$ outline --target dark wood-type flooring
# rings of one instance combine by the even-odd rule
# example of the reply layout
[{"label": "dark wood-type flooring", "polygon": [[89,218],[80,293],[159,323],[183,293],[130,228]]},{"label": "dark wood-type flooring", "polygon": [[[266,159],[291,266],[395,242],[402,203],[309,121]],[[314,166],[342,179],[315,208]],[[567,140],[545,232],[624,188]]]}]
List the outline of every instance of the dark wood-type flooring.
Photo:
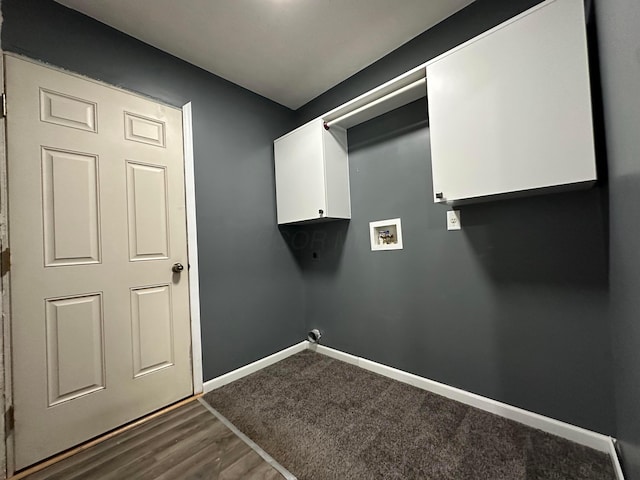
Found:
[{"label": "dark wood-type flooring", "polygon": [[197,400],[167,413],[26,477],[27,480],[115,479],[120,480],[175,480],[216,479],[220,480],[247,479],[282,480],[283,476],[225,426]]}]

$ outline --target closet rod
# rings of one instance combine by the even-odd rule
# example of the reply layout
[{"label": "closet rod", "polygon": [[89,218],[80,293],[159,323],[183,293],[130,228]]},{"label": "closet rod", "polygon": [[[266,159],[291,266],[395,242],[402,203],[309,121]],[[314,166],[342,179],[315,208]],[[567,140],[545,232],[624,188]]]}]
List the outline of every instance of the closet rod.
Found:
[{"label": "closet rod", "polygon": [[351,117],[377,105],[385,102],[401,94],[426,84],[426,78],[422,78],[397,90],[391,92],[356,109],[327,122],[324,122],[324,129],[329,130],[332,125],[338,124],[346,119]]}]

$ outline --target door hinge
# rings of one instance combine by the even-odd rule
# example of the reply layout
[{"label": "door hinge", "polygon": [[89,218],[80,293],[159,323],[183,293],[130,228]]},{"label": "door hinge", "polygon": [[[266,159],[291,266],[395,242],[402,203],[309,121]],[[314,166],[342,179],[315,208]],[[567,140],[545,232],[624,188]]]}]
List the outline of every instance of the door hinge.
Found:
[{"label": "door hinge", "polygon": [[5,432],[6,436],[9,436],[9,433],[13,431],[15,426],[14,412],[14,408],[12,404],[5,412]]},{"label": "door hinge", "polygon": [[2,114],[2,118],[6,118],[7,116],[7,106],[6,93],[2,93],[1,96],[1,100],[2,106],[1,104]]},{"label": "door hinge", "polygon": [[6,248],[0,252],[0,278],[10,271],[11,263],[11,256],[10,249]]}]

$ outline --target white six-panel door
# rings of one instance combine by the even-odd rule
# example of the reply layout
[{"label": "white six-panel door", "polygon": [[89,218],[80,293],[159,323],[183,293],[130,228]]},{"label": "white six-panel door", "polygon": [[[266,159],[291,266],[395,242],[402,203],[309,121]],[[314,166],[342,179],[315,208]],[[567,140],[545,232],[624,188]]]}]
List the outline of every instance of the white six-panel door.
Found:
[{"label": "white six-panel door", "polygon": [[19,58],[6,55],[7,132],[10,232],[12,259],[11,281],[13,376],[15,419],[15,469],[20,469],[191,394],[190,328],[187,272],[173,273],[172,266],[178,262],[187,267],[182,125],[181,111],[77,76],[65,74]]}]

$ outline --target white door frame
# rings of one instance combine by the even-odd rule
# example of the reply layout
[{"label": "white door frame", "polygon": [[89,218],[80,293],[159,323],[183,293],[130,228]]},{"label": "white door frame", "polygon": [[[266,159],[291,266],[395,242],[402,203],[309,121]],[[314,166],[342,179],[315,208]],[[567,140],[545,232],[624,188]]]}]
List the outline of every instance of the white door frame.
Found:
[{"label": "white door frame", "polygon": [[[0,436],[1,440],[0,457],[0,478],[7,478],[13,471],[13,467],[9,468],[8,458],[13,459],[13,439],[12,432],[7,432],[5,423],[6,413],[12,406],[11,359],[11,352],[9,339],[11,338],[11,327],[9,301],[10,295],[9,275],[2,275],[0,280],[1,286],[0,305],[0,333],[2,348],[0,355]],[[0,121],[0,239],[2,251],[9,247],[8,238],[8,208],[6,142],[6,122],[3,115]],[[4,53],[0,48],[0,72],[2,79],[2,92],[4,92]]]},{"label": "white door frame", "polygon": [[[201,336],[196,211],[193,137],[192,104],[189,102],[182,107],[183,122],[185,201],[187,233],[189,289],[191,330],[191,357],[194,395],[203,393],[203,370]],[[11,320],[9,299],[10,275],[0,277],[1,291],[0,304],[0,377],[0,478],[3,479],[15,474],[12,430],[5,429],[5,416],[8,409],[13,409],[11,355]],[[6,122],[4,117],[0,114],[0,244],[3,250],[8,247],[8,230],[7,188],[8,184],[6,148]],[[5,91],[4,78],[4,53],[42,65],[48,68],[79,77],[156,102],[156,99],[71,72],[24,56],[6,52],[0,49],[0,74],[3,92]],[[173,108],[177,107],[166,104]]]},{"label": "white door frame", "polygon": [[186,209],[187,231],[188,261],[189,287],[192,345],[191,353],[192,357],[192,369],[194,394],[203,393],[203,371],[201,337],[200,314],[199,277],[197,234],[194,160],[193,139],[192,106],[191,101],[182,107],[183,117],[183,131]]}]

